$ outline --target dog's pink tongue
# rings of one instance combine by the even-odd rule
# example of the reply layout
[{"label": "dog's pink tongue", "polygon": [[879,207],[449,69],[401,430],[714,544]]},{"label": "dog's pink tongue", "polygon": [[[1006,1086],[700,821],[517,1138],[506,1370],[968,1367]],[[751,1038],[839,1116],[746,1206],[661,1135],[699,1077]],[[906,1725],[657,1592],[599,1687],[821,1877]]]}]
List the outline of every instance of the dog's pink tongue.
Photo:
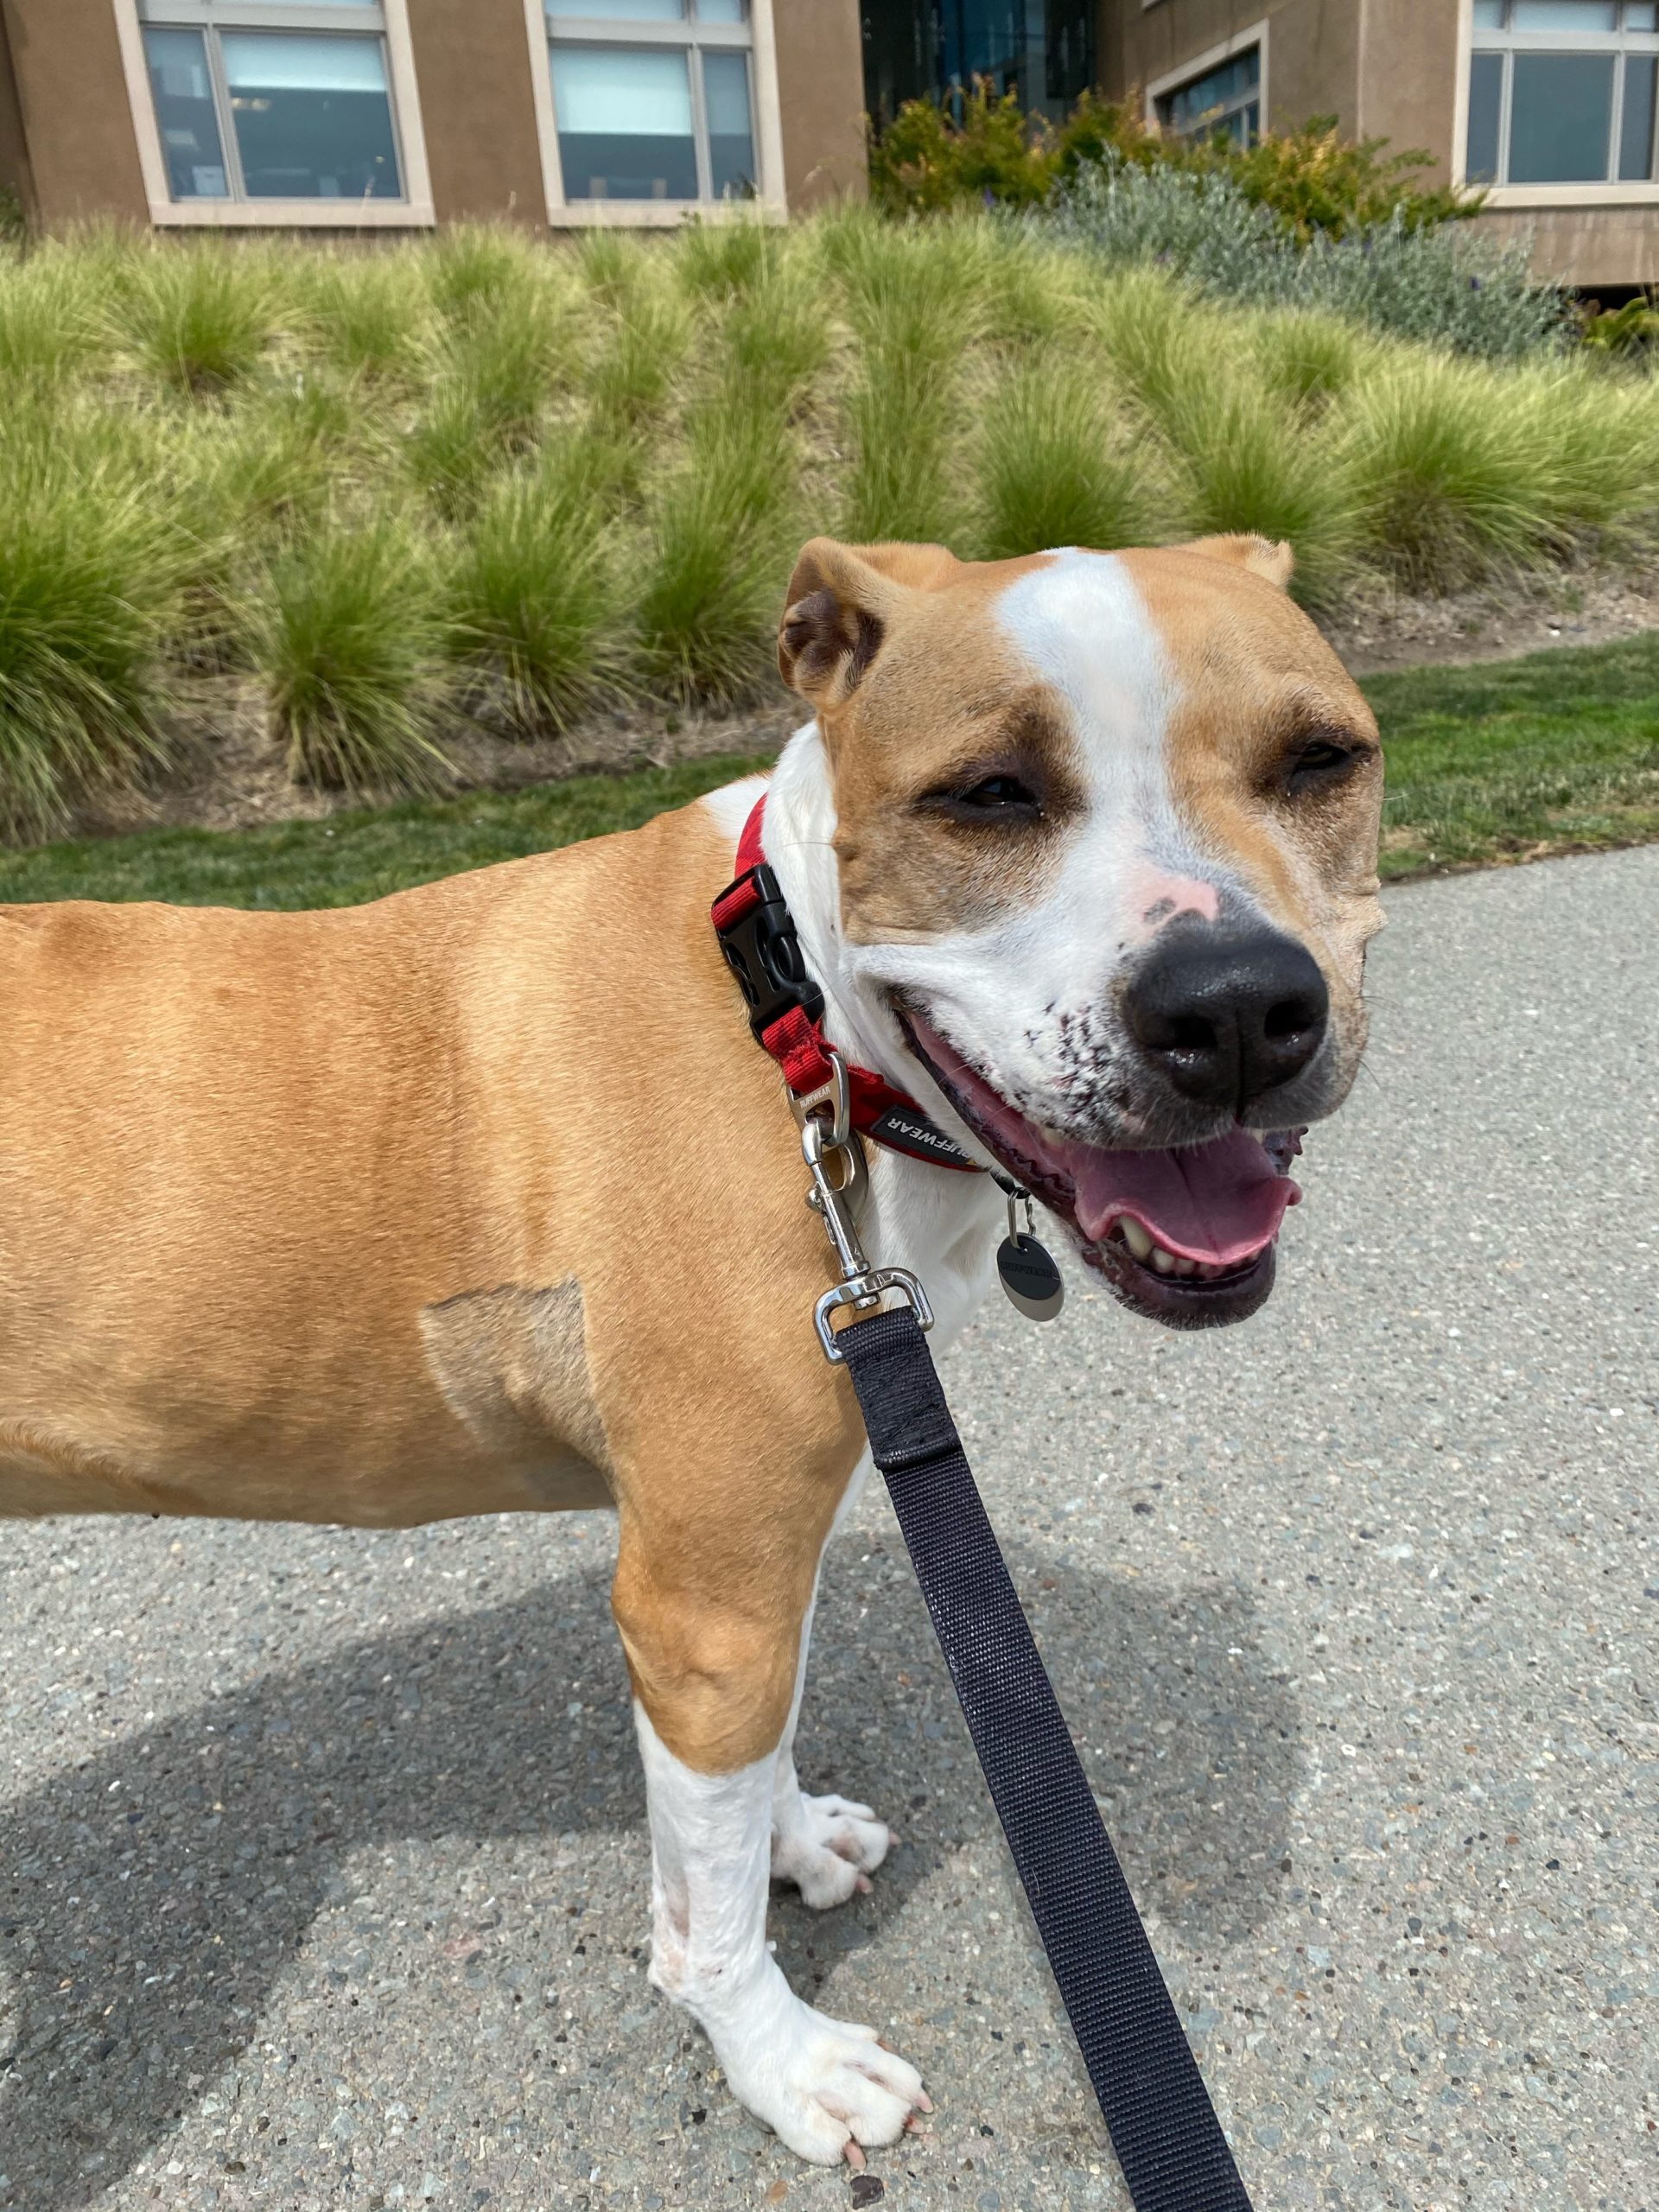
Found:
[{"label": "dog's pink tongue", "polygon": [[1287,1207],[1301,1198],[1297,1185],[1276,1173],[1258,1138],[1239,1128],[1206,1145],[1156,1151],[1115,1151],[1076,1145],[1064,1147],[1065,1169],[1075,1183],[1077,1217],[1085,1237],[1098,1242],[1120,1214],[1132,1215],[1159,1243],[1177,1255],[1215,1265],[1232,1265],[1258,1251],[1276,1234]]}]

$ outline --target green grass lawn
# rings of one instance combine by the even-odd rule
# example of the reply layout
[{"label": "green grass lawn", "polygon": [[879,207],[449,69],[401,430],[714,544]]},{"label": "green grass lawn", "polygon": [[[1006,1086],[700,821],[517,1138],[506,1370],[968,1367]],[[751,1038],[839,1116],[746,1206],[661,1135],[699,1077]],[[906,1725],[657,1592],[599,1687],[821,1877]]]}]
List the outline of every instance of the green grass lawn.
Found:
[{"label": "green grass lawn", "polygon": [[1377,715],[1388,753],[1388,782],[1383,842],[1383,874],[1390,878],[1659,839],[1659,631],[1605,646],[1552,649],[1516,660],[1459,668],[1415,670],[1366,679],[1363,687]]},{"label": "green grass lawn", "polygon": [[[1659,631],[1608,646],[1554,649],[1514,661],[1456,669],[1424,669],[1368,678],[1363,686],[1381,721],[1389,760],[1382,873],[1390,878],[1659,838]],[[350,905],[443,875],[631,827],[764,764],[762,755],[725,755],[614,776],[588,776],[509,793],[476,793],[236,832],[175,830],[0,852],[0,901],[80,897],[282,908]]]}]

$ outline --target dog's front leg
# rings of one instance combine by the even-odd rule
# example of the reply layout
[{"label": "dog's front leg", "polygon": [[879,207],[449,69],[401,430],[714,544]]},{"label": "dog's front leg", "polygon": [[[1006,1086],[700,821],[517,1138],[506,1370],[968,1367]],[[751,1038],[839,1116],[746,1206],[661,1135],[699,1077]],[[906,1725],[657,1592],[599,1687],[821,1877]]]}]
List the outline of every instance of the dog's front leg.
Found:
[{"label": "dog's front leg", "polygon": [[686,1587],[677,1565],[655,1573],[625,1520],[615,1604],[634,1680],[636,1719],[646,1779],[652,1854],[652,1980],[704,2027],[734,2094],[801,2156],[822,2163],[862,2162],[859,2145],[893,2143],[925,2100],[917,2071],[879,2043],[874,2030],[826,2018],[794,1995],[766,1944],[766,1918],[780,1752],[794,1707],[800,1632],[810,1593],[810,1568],[793,1605],[780,1612],[774,1579],[763,1605],[729,1560],[722,1596]]},{"label": "dog's front leg", "polygon": [[870,1891],[869,1874],[881,1865],[896,1838],[868,1806],[833,1795],[810,1796],[800,1788],[793,1752],[804,1690],[814,1607],[810,1605],[801,1627],[795,1693],[786,1730],[777,1755],[772,1813],[771,1870],[773,1878],[795,1883],[806,1905],[820,1911],[848,1901],[855,1891]]}]

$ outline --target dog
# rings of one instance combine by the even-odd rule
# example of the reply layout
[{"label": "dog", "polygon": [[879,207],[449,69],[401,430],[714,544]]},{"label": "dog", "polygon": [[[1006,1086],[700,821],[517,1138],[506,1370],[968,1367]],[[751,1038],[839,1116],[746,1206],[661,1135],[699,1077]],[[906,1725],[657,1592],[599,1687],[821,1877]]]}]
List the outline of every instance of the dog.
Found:
[{"label": "dog", "polygon": [[[702,2023],[734,2094],[806,2160],[859,2163],[930,2108],[918,2074],[866,2028],[823,2017],[792,1993],[765,1941],[769,1877],[825,1909],[869,1886],[891,1833],[861,1802],[802,1793],[792,1753],[819,1564],[869,1465],[852,1389],[816,1340],[813,1306],[836,1278],[776,1071],[753,1040],[709,916],[761,791],[765,841],[836,1046],[913,1101],[970,1158],[1030,1189],[1117,1299],[1166,1325],[1212,1326],[1252,1313],[1271,1288],[1294,1133],[1340,1104],[1363,1049],[1363,953],[1376,925],[1381,756],[1370,709],[1287,588],[1287,549],[1237,536],[1166,549],[964,563],[938,545],[808,543],[790,582],[779,665],[810,713],[775,767],[627,833],[470,873],[347,911],[279,914],[73,902],[1,909],[0,1514],[167,1513],[397,1527],[463,1515],[610,1507],[620,1524],[613,1608],[631,1677],[652,1838],[652,1980]],[[860,1227],[871,1257],[920,1276],[948,1342],[987,1293],[1005,1211],[995,1180],[872,1146]]]}]

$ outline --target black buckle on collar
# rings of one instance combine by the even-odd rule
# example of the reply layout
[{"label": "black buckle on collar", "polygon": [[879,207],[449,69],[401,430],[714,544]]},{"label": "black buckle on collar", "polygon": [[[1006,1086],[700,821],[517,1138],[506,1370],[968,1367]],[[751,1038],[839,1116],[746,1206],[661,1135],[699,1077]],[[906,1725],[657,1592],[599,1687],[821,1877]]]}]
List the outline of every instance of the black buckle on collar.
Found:
[{"label": "black buckle on collar", "polygon": [[783,1014],[798,1007],[814,1023],[823,1014],[823,994],[808,976],[798,935],[776,875],[770,866],[762,861],[737,879],[722,896],[723,900],[746,881],[753,884],[757,898],[739,918],[717,930],[724,957],[738,982],[748,1009],[750,1027],[757,1040]]}]

